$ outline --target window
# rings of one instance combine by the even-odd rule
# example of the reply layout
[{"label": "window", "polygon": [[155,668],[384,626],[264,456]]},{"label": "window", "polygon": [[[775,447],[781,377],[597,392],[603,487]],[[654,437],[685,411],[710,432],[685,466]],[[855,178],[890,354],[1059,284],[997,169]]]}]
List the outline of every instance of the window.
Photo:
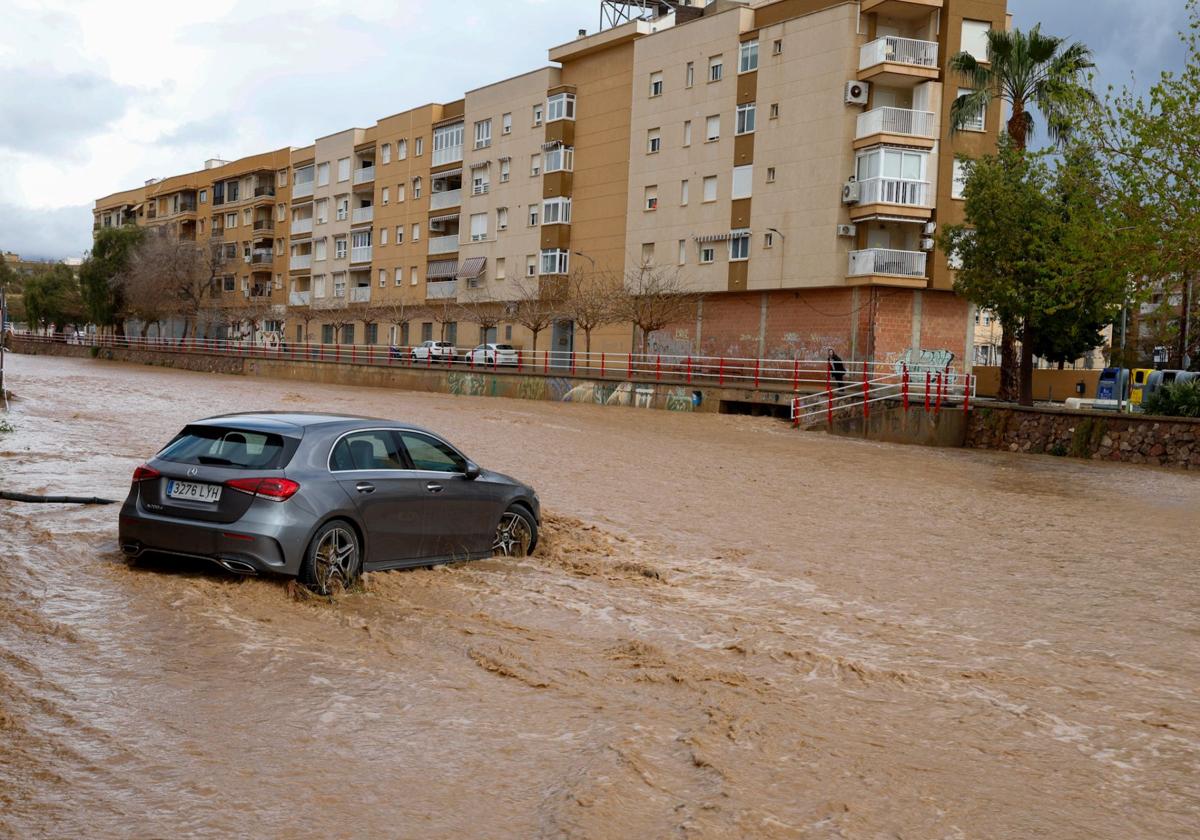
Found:
[{"label": "window", "polygon": [[394,432],[382,431],[355,432],[340,439],[332,451],[329,464],[331,471],[338,472],[362,470],[403,470],[407,467],[397,445]]},{"label": "window", "polygon": [[[976,113],[972,114],[962,123],[962,130],[977,131],[981,132],[985,130],[985,111],[981,106]],[[956,95],[960,98],[972,94],[972,89],[966,88],[959,88]]]},{"label": "window", "polygon": [[643,243],[641,250],[641,264],[644,266],[652,265],[654,261],[655,243]]},{"label": "window", "polygon": [[342,343],[349,345],[355,344],[355,325],[351,324],[347,324],[342,327],[342,335],[341,339]]},{"label": "window", "polygon": [[705,245],[700,248],[700,264],[712,264],[715,260],[715,248],[709,245]]},{"label": "window", "polygon": [[776,167],[768,167],[766,181],[769,183],[774,183],[776,179]]},{"label": "window", "polygon": [[548,122],[564,119],[575,120],[575,106],[576,98],[574,94],[566,93],[560,93],[548,98],[546,113]]},{"label": "window", "polygon": [[732,199],[743,199],[752,197],[753,165],[745,165],[733,168],[733,174],[731,194]]},{"label": "window", "polygon": [[313,244],[313,257],[314,261],[323,261],[327,259],[327,241],[323,236],[322,238],[315,240]]},{"label": "window", "polygon": [[543,201],[542,224],[569,224],[571,220],[572,199],[567,197],[559,197]]},{"label": "window", "polygon": [[495,277],[497,281],[506,279],[506,259],[502,257],[496,259],[495,264]]},{"label": "window", "polygon": [[706,142],[714,142],[720,139],[720,115],[713,115],[706,118]]},{"label": "window", "polygon": [[723,56],[719,55],[709,58],[709,82],[718,82],[722,80],[723,76]]},{"label": "window", "polygon": [[386,143],[381,145],[381,164],[389,164],[391,161],[391,155],[392,147],[390,143]]},{"label": "window", "polygon": [[684,122],[683,127],[683,140],[682,145],[685,147],[690,147],[692,140],[692,122],[689,120]]},{"label": "window", "polygon": [[404,225],[397,225],[395,228],[395,244],[399,245],[404,242]]},{"label": "window", "polygon": [[414,199],[419,199],[421,196],[422,184],[422,180],[419,176],[412,180],[412,190]]},{"label": "window", "polygon": [[536,153],[531,156],[531,176],[537,176],[541,174],[541,167],[542,159],[540,154]]},{"label": "window", "polygon": [[329,182],[329,162],[318,163],[316,171],[317,173],[317,186],[326,186]]},{"label": "window", "polygon": [[663,92],[663,75],[662,71],[652,72],[650,78],[650,97],[656,97],[661,96]]},{"label": "window", "polygon": [[739,53],[739,73],[744,73],[753,71],[758,69],[759,49],[759,43],[757,38],[740,44]]},{"label": "window", "polygon": [[398,204],[405,201],[406,191],[406,187],[404,183],[400,183],[396,185],[396,196]]},{"label": "window", "polygon": [[682,240],[678,240],[678,248],[677,263],[681,266],[686,264],[686,240],[680,239]]},{"label": "window", "polygon": [[227,260],[231,260],[236,259],[237,253],[237,243],[227,243],[224,247],[224,258]]},{"label": "window", "polygon": [[783,39],[776,39],[773,43],[773,54],[777,56],[783,53]]},{"label": "window", "polygon": [[[347,255],[347,239],[344,237],[337,237],[335,240],[335,259],[345,259]],[[338,275],[334,274],[335,282]]]},{"label": "window", "polygon": [[376,345],[378,342],[378,325],[373,323],[363,325],[365,335],[364,340],[367,345]]},{"label": "window", "polygon": [[390,187],[383,187],[381,193],[381,204],[385,206],[389,204],[390,196]]},{"label": "window", "polygon": [[497,217],[497,230],[502,231],[507,230],[508,226],[509,212],[507,207],[501,207],[496,209]]},{"label": "window", "polygon": [[482,149],[490,146],[492,140],[491,123],[491,119],[475,122],[475,149]]},{"label": "window", "polygon": [[691,88],[694,86],[695,76],[695,69],[694,62],[688,62],[686,66],[686,79],[685,83],[687,88]]},{"label": "window", "polygon": [[346,276],[345,272],[337,272],[332,275],[333,287],[333,296],[337,298],[345,298]]},{"label": "window", "polygon": [[238,181],[229,181],[226,185],[225,190],[226,194],[225,198],[226,202],[234,202],[239,200],[239,191],[240,185]]},{"label": "window", "polygon": [[314,205],[315,211],[315,222],[318,224],[325,224],[328,220],[328,199],[323,198],[316,201]]},{"label": "window", "polygon": [[334,335],[333,326],[329,324],[322,324],[322,336],[321,343],[328,345],[334,343]]},{"label": "window", "polygon": [[751,236],[749,231],[743,230],[739,230],[733,232],[729,241],[729,257],[730,261],[746,261],[749,257]]},{"label": "window", "polygon": [[545,152],[545,172],[550,173],[560,171],[573,171],[573,147],[560,146]]},{"label": "window", "polygon": [[717,176],[706,176],[703,181],[703,201],[707,203],[716,201],[717,197],[717,189],[718,181]]},{"label": "window", "polygon": [[754,132],[756,121],[756,103],[748,103],[737,106],[736,123],[736,134],[741,135]]},{"label": "window", "polygon": [[403,267],[397,267],[394,271],[394,286],[398,287],[402,286],[403,280]]},{"label": "window", "polygon": [[773,247],[774,237],[774,232],[768,232],[764,234],[764,249],[769,249]]},{"label": "window", "polygon": [[396,145],[397,153],[397,160],[403,160],[407,159],[408,146],[406,138],[398,140]]},{"label": "window", "polygon": [[541,126],[543,122],[543,104],[538,104],[533,106],[532,113],[533,126],[536,127]]},{"label": "window", "polygon": [[250,208],[245,208],[243,211],[243,224],[247,226],[251,226],[253,219],[253,210]]},{"label": "window", "polygon": [[928,191],[924,179],[928,153],[902,150],[898,148],[876,148],[859,153],[856,160],[856,176],[862,187],[864,203],[878,202],[914,206],[925,206]]},{"label": "window", "polygon": [[235,212],[225,214],[225,228],[236,228],[238,219],[238,214]]},{"label": "window", "polygon": [[418,157],[423,156],[424,148],[424,137],[417,137],[414,142],[414,156]]},{"label": "window", "polygon": [[207,204],[207,189],[200,189],[198,195],[198,200],[200,204]]},{"label": "window", "polygon": [[[436,127],[433,132],[433,150],[432,165],[436,166],[462,160],[465,129],[462,122]],[[488,134],[490,144],[490,124]]]},{"label": "window", "polygon": [[[382,288],[386,287],[387,283],[387,273],[386,269],[378,269],[378,278],[379,286]],[[373,343],[375,342],[368,341],[368,343]]]},{"label": "window", "polygon": [[689,202],[689,193],[690,181],[685,179],[681,181],[680,196],[680,206],[686,206]]},{"label": "window", "polygon": [[507,135],[511,134],[513,122],[511,113],[506,113],[502,115],[502,134]]},{"label": "window", "polygon": [[432,322],[422,322],[422,341],[428,341],[432,340],[432,330],[433,326]]},{"label": "window", "polygon": [[466,460],[446,444],[434,438],[414,432],[403,432],[399,434],[414,469],[428,472],[463,473],[466,469]]},{"label": "window", "polygon": [[417,286],[419,283],[419,276],[418,267],[414,266],[410,268],[410,286]]},{"label": "window", "polygon": [[541,266],[540,275],[564,275],[569,273],[569,251],[564,249],[546,249],[541,251]]},{"label": "window", "polygon": [[537,226],[539,223],[539,206],[535,204],[529,206],[528,226],[533,227]]},{"label": "window", "polygon": [[648,129],[648,154],[657,154],[661,149],[661,134],[658,128]]},{"label": "window", "polygon": [[537,257],[534,255],[527,255],[526,260],[526,277],[534,277],[537,273]]},{"label": "window", "polygon": [[283,204],[278,204],[277,209],[276,220],[281,222],[286,220],[287,212],[287,205]]},{"label": "window", "polygon": [[991,28],[991,23],[983,21],[964,20],[962,24],[961,51],[969,53],[979,62],[989,62],[988,45],[988,32]]},{"label": "window", "polygon": [[488,236],[488,213],[479,213],[470,215],[470,234],[472,242],[476,242],[485,241]]},{"label": "window", "polygon": [[388,244],[388,234],[389,230],[386,226],[382,228],[380,228],[379,239],[381,247]]},{"label": "window", "polygon": [[340,221],[346,220],[349,216],[349,199],[345,197],[338,197],[336,200],[336,219]]},{"label": "window", "polygon": [[286,187],[288,182],[288,169],[282,169],[277,171],[277,185],[280,187]]},{"label": "window", "polygon": [[486,194],[490,191],[489,171],[486,165],[472,168],[472,194],[477,196]]},{"label": "window", "polygon": [[770,106],[769,117],[771,120],[779,118],[779,103],[773,103]]},{"label": "window", "polygon": [[411,241],[416,242],[420,240],[420,232],[421,228],[419,223],[413,223],[411,229]]},{"label": "window", "polygon": [[223,291],[228,292],[236,291],[236,277],[230,275],[223,277]]},{"label": "window", "polygon": [[500,182],[505,183],[509,181],[511,177],[511,158],[502,158],[500,161]]},{"label": "window", "polygon": [[951,197],[955,199],[963,199],[965,196],[965,188],[968,174],[966,162],[962,159],[956,158],[953,162],[952,187]]},{"label": "window", "polygon": [[324,274],[317,274],[312,276],[312,282],[313,298],[324,298],[326,295],[326,282]]},{"label": "window", "polygon": [[658,204],[657,189],[657,185],[651,185],[644,188],[644,210],[649,211],[653,211],[657,210]]}]

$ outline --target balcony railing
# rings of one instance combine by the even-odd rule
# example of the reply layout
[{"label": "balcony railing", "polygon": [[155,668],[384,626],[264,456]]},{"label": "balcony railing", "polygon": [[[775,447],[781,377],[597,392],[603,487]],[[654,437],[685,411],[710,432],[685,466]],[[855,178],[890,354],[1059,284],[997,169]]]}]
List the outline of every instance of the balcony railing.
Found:
[{"label": "balcony railing", "polygon": [[272,251],[263,250],[253,251],[250,257],[249,262],[256,265],[269,264],[273,263],[274,255]]},{"label": "balcony railing", "polygon": [[351,248],[351,262],[355,263],[370,262],[372,258],[372,245],[356,246]]},{"label": "balcony railing", "polygon": [[294,306],[306,306],[310,305],[312,296],[311,291],[294,291],[289,294],[289,305]]},{"label": "balcony railing", "polygon": [[434,149],[432,153],[432,166],[437,166],[450,163],[459,162],[463,160],[464,145],[460,144],[440,149]]},{"label": "balcony railing", "polygon": [[292,193],[292,198],[304,197],[313,195],[314,191],[314,182],[312,181],[302,182],[298,182],[293,186]]},{"label": "balcony railing", "polygon": [[488,194],[490,188],[490,182],[483,182],[478,184],[473,184],[472,189],[472,195],[476,196]]},{"label": "balcony railing", "polygon": [[249,287],[245,290],[245,297],[269,297],[271,293],[271,285],[256,284]]},{"label": "balcony railing", "polygon": [[182,213],[194,212],[198,209],[195,201],[181,201],[178,206],[175,212]]},{"label": "balcony railing", "polygon": [[312,254],[295,254],[290,257],[289,267],[293,270],[307,269],[311,267],[312,259]]},{"label": "balcony railing", "polygon": [[860,51],[860,70],[865,70],[885,62],[932,69],[938,69],[938,43],[891,36],[885,36],[863,46]]},{"label": "balcony railing", "polygon": [[426,299],[430,300],[439,299],[449,299],[457,297],[457,280],[446,280],[444,281],[429,281],[426,285]]},{"label": "balcony railing", "polygon": [[225,230],[224,226],[215,226],[210,229],[210,237],[216,239],[223,238]]},{"label": "balcony railing", "polygon": [[352,214],[352,224],[367,223],[373,221],[373,206],[354,208]]},{"label": "balcony railing", "polygon": [[428,253],[436,255],[458,252],[459,248],[459,239],[458,234],[444,236],[432,237],[428,240]]},{"label": "balcony railing", "polygon": [[459,206],[462,204],[462,188],[432,193],[430,197],[430,210],[438,210]]},{"label": "balcony railing", "polygon": [[886,275],[913,278],[925,278],[927,253],[919,251],[906,251],[876,248],[850,252],[849,257],[849,265],[848,276],[855,277],[878,275]]},{"label": "balcony railing", "polygon": [[375,166],[369,166],[367,167],[362,167],[354,171],[353,178],[353,183],[356,185],[368,183],[374,181],[375,177]]},{"label": "balcony railing", "polygon": [[273,219],[261,219],[254,222],[253,229],[256,232],[266,232],[273,231],[275,224]]},{"label": "balcony railing", "polygon": [[929,182],[881,177],[866,179],[860,182],[860,205],[882,203],[925,208],[929,207]]},{"label": "balcony railing", "polygon": [[306,234],[311,232],[313,228],[313,219],[310,217],[302,219],[293,219],[291,223],[290,230],[292,235]]},{"label": "balcony railing", "polygon": [[876,134],[882,133],[911,136],[932,139],[936,138],[936,115],[932,112],[890,107],[880,107],[859,115],[857,119],[857,130],[856,139],[860,139]]},{"label": "balcony railing", "polygon": [[349,291],[349,300],[353,303],[360,303],[369,302],[371,298],[371,286],[363,286],[351,287]]},{"label": "balcony railing", "polygon": [[276,196],[276,188],[272,185],[267,186],[259,186],[254,189],[254,197],[272,196]]}]

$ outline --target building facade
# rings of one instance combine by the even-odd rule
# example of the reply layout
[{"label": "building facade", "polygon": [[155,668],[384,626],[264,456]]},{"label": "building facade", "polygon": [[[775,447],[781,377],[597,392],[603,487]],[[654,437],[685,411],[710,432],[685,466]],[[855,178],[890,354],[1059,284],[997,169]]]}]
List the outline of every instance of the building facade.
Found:
[{"label": "building facade", "polygon": [[[1008,26],[1005,0],[796,0],[677,2],[646,2],[647,14],[550,49],[551,66],[476,88],[454,102],[425,105],[294,148],[209,167],[97,200],[94,227],[128,224],[164,226],[183,239],[221,238],[231,256],[220,299],[231,309],[266,301],[272,308],[271,324],[289,340],[406,345],[441,337],[463,346],[494,339],[532,350],[533,336],[513,314],[523,298],[559,299],[570,274],[616,278],[647,270],[674,277],[673,283],[700,295],[693,314],[646,338],[655,352],[750,357],[811,357],[832,348],[845,358],[885,361],[913,350],[945,350],[970,365],[975,356],[975,313],[954,293],[952,264],[933,246],[937,228],[962,219],[958,156],[976,157],[994,148],[1002,119],[998,103],[961,131],[950,131],[949,109],[961,88],[946,72],[948,57],[963,49],[986,61],[986,30]],[[635,340],[633,325],[618,323],[593,334],[592,350],[626,352]],[[565,316],[538,337],[538,349],[575,349],[574,327]]]}]

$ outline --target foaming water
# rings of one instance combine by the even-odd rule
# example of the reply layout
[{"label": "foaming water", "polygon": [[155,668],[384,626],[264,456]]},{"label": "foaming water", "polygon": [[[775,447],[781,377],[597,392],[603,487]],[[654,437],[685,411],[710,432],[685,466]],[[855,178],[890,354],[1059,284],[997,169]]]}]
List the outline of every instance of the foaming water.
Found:
[{"label": "foaming water", "polygon": [[10,356],[16,432],[0,437],[0,483],[7,487],[124,497],[132,469],[194,416],[284,406],[398,417],[439,429],[485,464],[534,483],[549,513],[537,556],[369,576],[362,591],[326,605],[271,579],[238,579],[192,563],[129,569],[115,547],[115,509],[0,505],[0,832],[11,836],[1012,837],[1183,837],[1200,821],[1200,719],[1195,530],[1200,485],[1192,475],[1053,459],[896,447],[793,433],[768,420],[431,395],[203,375],[80,360]]}]

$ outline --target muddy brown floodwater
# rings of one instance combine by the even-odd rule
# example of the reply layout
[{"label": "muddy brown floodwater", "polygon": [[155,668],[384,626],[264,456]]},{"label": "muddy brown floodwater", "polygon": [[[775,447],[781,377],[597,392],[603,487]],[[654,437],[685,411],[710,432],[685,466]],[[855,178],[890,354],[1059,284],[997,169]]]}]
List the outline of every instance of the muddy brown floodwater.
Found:
[{"label": "muddy brown floodwater", "polygon": [[534,557],[370,576],[366,589],[333,605],[295,600],[281,581],[237,578],[196,566],[128,569],[116,548],[116,509],[0,504],[0,832],[15,837],[344,837],[1185,838],[1200,826],[1200,601],[1197,583],[1200,482],[1194,475],[1046,458],[894,447],[794,432],[774,420],[396,392],[170,371],[87,360],[9,356],[15,432],[0,437],[0,484],[9,489],[125,496],[131,471],[191,418],[226,411],[287,408],[341,411],[407,419],[439,430],[485,464],[534,483],[548,512],[544,545]]}]

